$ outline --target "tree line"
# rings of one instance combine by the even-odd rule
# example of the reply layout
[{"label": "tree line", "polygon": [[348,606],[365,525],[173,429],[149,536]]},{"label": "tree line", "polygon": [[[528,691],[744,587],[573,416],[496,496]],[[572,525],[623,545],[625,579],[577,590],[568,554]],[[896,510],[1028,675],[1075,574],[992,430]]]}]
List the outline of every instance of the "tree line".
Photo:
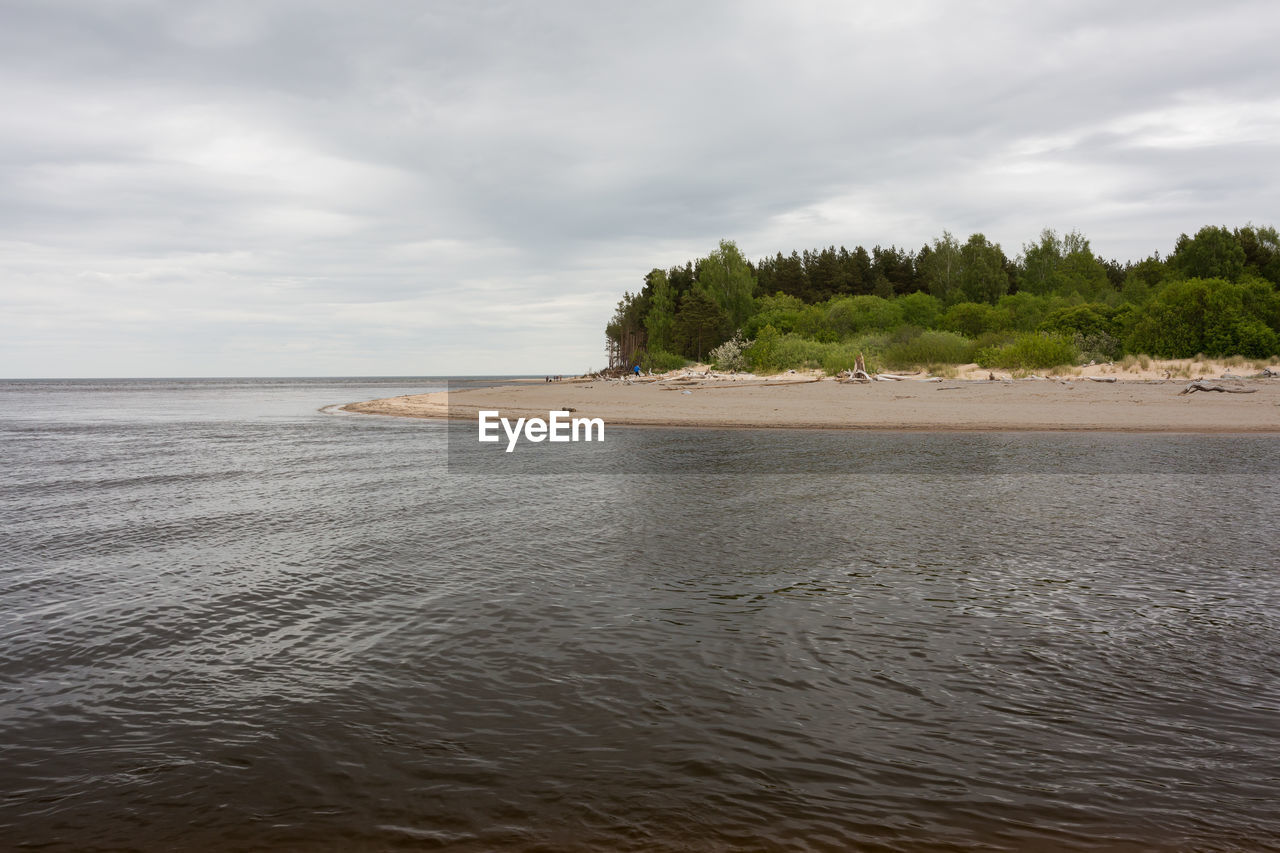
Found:
[{"label": "tree line", "polygon": [[832,246],[747,261],[733,241],[723,240],[705,257],[648,273],[637,293],[626,292],[605,328],[609,365],[669,370],[691,359],[705,361],[727,341],[736,340],[754,368],[817,366],[836,372],[860,349],[898,363],[942,363],[983,353],[996,364],[1003,349],[1041,352],[1028,360],[1114,359],[1129,353],[1179,359],[1198,355],[1268,358],[1280,354],[1280,237],[1274,227],[1204,226],[1194,236],[1180,235],[1171,254],[1122,263],[1097,257],[1082,233],[1045,230],[1012,258],[979,232],[962,242],[947,231],[918,250]]}]

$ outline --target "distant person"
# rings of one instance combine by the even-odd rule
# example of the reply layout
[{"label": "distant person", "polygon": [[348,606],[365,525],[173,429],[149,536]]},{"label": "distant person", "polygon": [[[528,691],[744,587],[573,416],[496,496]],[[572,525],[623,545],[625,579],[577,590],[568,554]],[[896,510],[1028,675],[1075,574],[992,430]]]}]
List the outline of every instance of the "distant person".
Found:
[{"label": "distant person", "polygon": [[634,373],[638,378],[641,374],[641,369],[638,364],[633,367]]}]

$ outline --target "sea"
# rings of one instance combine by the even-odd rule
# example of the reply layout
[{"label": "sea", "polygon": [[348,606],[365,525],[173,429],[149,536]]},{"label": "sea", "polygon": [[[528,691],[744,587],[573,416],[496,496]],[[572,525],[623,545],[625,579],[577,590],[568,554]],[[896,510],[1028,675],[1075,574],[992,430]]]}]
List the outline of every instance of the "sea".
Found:
[{"label": "sea", "polygon": [[501,381],[439,377],[404,378],[0,380],[0,849],[55,851],[265,850],[656,851],[1280,850],[1280,437],[1255,435],[734,430],[605,427],[604,441],[470,455],[476,425],[342,413],[341,403]]}]

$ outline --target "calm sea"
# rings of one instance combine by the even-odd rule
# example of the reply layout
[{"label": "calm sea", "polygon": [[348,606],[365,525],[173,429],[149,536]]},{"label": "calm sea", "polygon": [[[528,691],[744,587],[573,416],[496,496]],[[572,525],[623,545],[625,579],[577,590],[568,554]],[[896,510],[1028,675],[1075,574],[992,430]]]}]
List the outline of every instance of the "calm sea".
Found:
[{"label": "calm sea", "polygon": [[610,429],[589,465],[547,468],[547,455],[511,453],[496,471],[449,460],[449,434],[472,426],[334,413],[326,406],[444,387],[439,379],[0,381],[0,848],[52,850],[380,850],[535,851],[1280,849],[1280,439],[1263,436],[931,434]]}]

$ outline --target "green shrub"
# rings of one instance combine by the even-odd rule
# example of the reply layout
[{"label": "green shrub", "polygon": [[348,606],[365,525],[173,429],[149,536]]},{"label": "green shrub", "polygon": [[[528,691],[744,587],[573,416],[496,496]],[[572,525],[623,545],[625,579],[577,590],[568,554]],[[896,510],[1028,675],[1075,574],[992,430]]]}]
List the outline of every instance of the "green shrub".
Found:
[{"label": "green shrub", "polygon": [[779,340],[777,350],[777,370],[815,368],[821,368],[826,352],[836,344],[808,339],[795,335],[785,335]]},{"label": "green shrub", "polygon": [[1083,358],[1099,360],[1114,360],[1124,355],[1124,341],[1136,319],[1134,306],[1128,305],[1113,307],[1102,303],[1087,303],[1057,309],[1047,314],[1037,329],[1041,331],[1072,337]]},{"label": "green shrub", "polygon": [[997,309],[1007,315],[1009,328],[1019,331],[1034,331],[1050,309],[1051,299],[1026,292],[1003,295],[997,303]]},{"label": "green shrub", "polygon": [[822,369],[829,375],[834,375],[851,370],[855,367],[858,355],[857,351],[850,347],[844,346],[835,347],[823,356]]},{"label": "green shrub", "polygon": [[885,346],[896,344],[905,343],[914,340],[925,332],[925,329],[912,325],[902,325],[888,333],[884,341]]},{"label": "green shrub", "polygon": [[878,370],[881,363],[878,355],[885,339],[878,336],[863,336],[839,342],[824,342],[807,339],[796,335],[782,335],[768,326],[760,332],[755,342],[744,351],[745,359],[757,373],[774,373],[790,369],[821,369],[832,375],[853,367],[859,354],[863,354],[868,370]]},{"label": "green shrub", "polygon": [[1013,343],[1017,337],[1017,333],[1009,331],[999,331],[997,332],[988,332],[980,335],[972,341],[972,348],[970,352],[970,361],[974,360],[978,351],[984,349],[997,349]]},{"label": "green shrub", "polygon": [[1280,351],[1280,336],[1259,319],[1248,317],[1240,317],[1213,330],[1207,338],[1206,351],[1217,354],[1229,354],[1245,356],[1252,358],[1266,358]]},{"label": "green shrub", "polygon": [[782,334],[794,333],[813,338],[824,336],[835,338],[829,331],[825,321],[825,311],[823,306],[807,304],[792,296],[779,294],[771,297],[765,297],[757,300],[757,311],[745,321],[742,331],[748,337],[757,335],[764,326],[771,325]]},{"label": "green shrub", "polygon": [[973,343],[960,335],[950,332],[929,331],[921,333],[904,340],[892,343],[884,350],[884,361],[890,368],[904,368],[930,364],[963,364],[971,360],[973,351]]},{"label": "green shrub", "polygon": [[648,351],[641,350],[636,353],[636,360],[645,371],[651,370],[655,372],[665,372],[681,368],[689,363],[685,357],[661,350]]},{"label": "green shrub", "polygon": [[974,338],[986,332],[1007,329],[1010,324],[1010,318],[1008,313],[988,304],[971,302],[962,302],[949,307],[942,317],[939,325],[945,330],[955,332],[970,338]]},{"label": "green shrub", "polygon": [[897,302],[871,295],[832,298],[827,304],[825,326],[841,338],[854,334],[867,331],[890,329],[901,324],[903,320],[902,309]]},{"label": "green shrub", "polygon": [[942,313],[942,304],[938,299],[922,291],[918,291],[900,297],[896,301],[902,315],[903,322],[909,325],[924,328],[935,328]]},{"label": "green shrub", "polygon": [[1045,369],[1078,362],[1079,355],[1071,341],[1063,336],[1044,333],[1026,333],[1018,335],[1012,342],[1002,346],[979,349],[975,355],[976,363],[985,368],[1024,369]]},{"label": "green shrub", "polygon": [[882,367],[882,363],[875,350],[864,346],[865,341],[850,340],[839,344],[830,345],[824,354],[821,367],[829,375],[835,375],[843,371],[851,370],[855,367],[858,356],[863,355],[865,368],[871,372],[878,372]]},{"label": "green shrub", "polygon": [[752,345],[744,350],[744,356],[752,370],[758,372],[772,372],[779,369],[779,346],[782,335],[771,323],[760,328]]},{"label": "green shrub", "polygon": [[1280,351],[1280,296],[1267,282],[1248,280],[1239,283],[1215,279],[1191,279],[1164,284],[1144,307],[1142,317],[1134,322],[1126,343],[1130,351],[1148,353],[1158,357],[1185,358],[1201,352],[1214,356],[1242,355],[1265,358]]}]

